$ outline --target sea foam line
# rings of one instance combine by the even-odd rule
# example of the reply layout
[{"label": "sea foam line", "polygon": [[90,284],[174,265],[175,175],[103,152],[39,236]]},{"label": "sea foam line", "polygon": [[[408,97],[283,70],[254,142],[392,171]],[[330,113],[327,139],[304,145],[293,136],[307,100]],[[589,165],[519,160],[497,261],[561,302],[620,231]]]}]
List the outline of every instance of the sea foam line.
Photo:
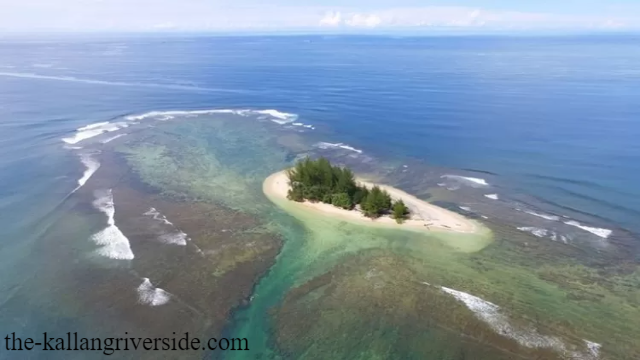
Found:
[{"label": "sea foam line", "polygon": [[282,125],[295,122],[298,118],[297,114],[283,112],[273,109],[260,110],[242,109],[209,109],[205,110],[183,110],[161,111],[153,111],[137,115],[130,115],[124,118],[127,120],[134,121],[139,121],[149,119],[163,120],[164,121],[173,119],[177,116],[193,116],[219,114],[231,114],[243,116],[257,115],[261,115],[274,122]]},{"label": "sea foam line", "polygon": [[603,228],[599,228],[591,227],[583,225],[576,221],[572,220],[570,221],[566,221],[564,222],[565,224],[579,228],[596,235],[602,238],[607,239],[613,232],[612,230]]},{"label": "sea foam line", "polygon": [[92,203],[96,209],[107,215],[107,227],[90,237],[96,244],[102,246],[96,252],[100,255],[113,259],[120,260],[134,260],[134,255],[130,247],[129,240],[116,225],[114,220],[115,212],[115,208],[112,190],[110,189],[106,191],[96,191],[96,200]]},{"label": "sea foam line", "polygon": [[[542,335],[537,330],[532,327],[516,327],[510,323],[509,318],[501,313],[499,306],[490,302],[467,293],[442,286],[440,289],[462,303],[480,319],[486,323],[496,332],[501,335],[512,339],[524,346],[532,348],[551,348],[564,354],[568,354],[572,359],[593,360],[597,360],[599,356],[599,350],[601,345],[587,340],[583,340],[587,352],[582,352],[575,350],[569,350],[562,340],[553,336]],[[429,285],[426,282],[422,284]]]},{"label": "sea foam line", "polygon": [[343,143],[334,143],[324,142],[320,142],[315,145],[315,146],[322,149],[333,149],[338,148],[347,150],[362,154],[363,152],[362,150],[358,149]]},{"label": "sea foam line", "polygon": [[101,164],[89,154],[80,154],[80,160],[85,167],[86,168],[82,176],[78,181],[78,186],[71,192],[74,193],[86,184],[86,183],[96,171],[100,168]]},{"label": "sea foam line", "polygon": [[499,195],[497,194],[485,194],[487,195],[483,195],[487,198],[494,200],[499,200]]},{"label": "sea foam line", "polygon": [[142,284],[136,289],[138,294],[138,302],[141,304],[151,306],[159,306],[167,304],[170,300],[172,296],[171,294],[162,289],[154,287],[149,278],[143,278]]},{"label": "sea foam line", "polygon": [[518,227],[518,231],[528,232],[532,234],[537,237],[543,238],[547,237],[554,241],[561,241],[567,245],[569,238],[563,235],[560,235],[554,231],[548,230],[543,228],[531,227]]},{"label": "sea foam line", "polygon": [[560,218],[558,216],[545,214],[532,211],[528,210],[522,210],[518,209],[516,210],[522,211],[528,214],[541,218],[552,221],[558,221]]},{"label": "sea foam line", "polygon": [[472,185],[487,186],[489,186],[489,184],[485,179],[472,177],[468,177],[457,175],[446,174],[441,176],[441,178],[446,178],[455,180]]},{"label": "sea foam line", "polygon": [[155,220],[159,221],[174,228],[175,231],[161,235],[159,238],[163,243],[177,245],[186,246],[189,239],[188,235],[179,229],[155,208],[151,207],[149,211],[145,212],[143,215],[150,216]]},{"label": "sea foam line", "polygon": [[107,132],[113,132],[132,125],[127,122],[111,122],[107,121],[105,122],[101,122],[88,125],[77,129],[75,133],[71,136],[62,139],[63,142],[73,145],[85,140],[89,139]]},{"label": "sea foam line", "polygon": [[[108,132],[112,132],[137,124],[136,122],[148,119],[152,119],[160,121],[165,121],[174,119],[178,116],[193,117],[201,115],[222,114],[233,114],[243,116],[258,115],[278,124],[282,125],[295,122],[298,118],[297,114],[283,112],[274,109],[260,110],[238,109],[210,109],[212,110],[174,111],[153,111],[137,115],[131,115],[124,117],[124,121],[119,121],[113,122],[107,121],[91,124],[77,129],[73,135],[62,139],[65,143],[73,145],[85,140],[101,135]],[[118,137],[113,137],[102,142],[105,143],[113,140]]]},{"label": "sea foam line", "polygon": [[119,134],[117,135],[116,135],[101,141],[102,144],[105,144],[110,142],[119,138],[128,135],[126,134]]}]

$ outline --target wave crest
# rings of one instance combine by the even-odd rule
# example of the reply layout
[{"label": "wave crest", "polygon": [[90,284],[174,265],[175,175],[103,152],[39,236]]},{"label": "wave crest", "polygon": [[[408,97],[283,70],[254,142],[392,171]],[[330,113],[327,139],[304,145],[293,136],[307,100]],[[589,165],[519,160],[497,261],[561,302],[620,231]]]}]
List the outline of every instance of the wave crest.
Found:
[{"label": "wave crest", "polygon": [[343,143],[334,143],[324,142],[320,142],[314,145],[317,146],[315,147],[322,149],[342,149],[358,153],[358,154],[362,154],[363,152],[362,150],[358,149]]},{"label": "wave crest", "polygon": [[96,171],[100,168],[101,164],[94,158],[89,154],[80,154],[80,160],[85,167],[85,170],[82,176],[78,181],[78,186],[71,192],[73,193],[80,189],[80,188],[86,184],[86,183]]},{"label": "wave crest", "polygon": [[564,223],[568,225],[576,227],[596,235],[602,238],[607,239],[613,232],[613,231],[609,229],[592,227],[586,226],[576,221],[572,220],[570,221],[565,221]]},{"label": "wave crest", "polygon": [[104,194],[96,193],[97,197],[93,204],[96,209],[107,215],[107,227],[92,236],[91,240],[101,247],[95,252],[102,256],[117,260],[134,260],[134,255],[130,247],[129,240],[116,225],[114,220],[115,212],[115,208],[112,191],[110,188]]},{"label": "wave crest", "polygon": [[457,175],[446,174],[441,176],[441,178],[443,178],[455,180],[462,183],[473,186],[489,186],[489,184],[486,180],[482,178],[468,177]]},{"label": "wave crest", "polygon": [[136,289],[138,293],[138,300],[140,304],[151,306],[159,306],[167,304],[170,300],[172,295],[164,290],[159,288],[154,287],[151,282],[149,278],[143,278],[142,284]]},{"label": "wave crest", "polygon": [[531,326],[520,325],[516,326],[511,323],[509,317],[503,314],[499,306],[483,299],[464,292],[445,287],[438,287],[444,292],[452,296],[457,300],[461,302],[481,320],[488,324],[494,331],[501,335],[512,339],[524,346],[532,348],[549,348],[568,355],[573,359],[594,360],[598,359],[599,355],[600,344],[584,340],[584,349],[578,349],[572,346],[565,344],[560,338],[553,336],[540,334],[536,329]]}]

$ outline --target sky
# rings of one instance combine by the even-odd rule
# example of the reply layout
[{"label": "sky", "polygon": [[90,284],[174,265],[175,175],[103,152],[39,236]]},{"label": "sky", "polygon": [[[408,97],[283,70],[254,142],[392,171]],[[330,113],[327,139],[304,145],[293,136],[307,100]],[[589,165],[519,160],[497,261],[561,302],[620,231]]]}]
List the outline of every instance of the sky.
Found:
[{"label": "sky", "polygon": [[345,32],[448,31],[481,32],[486,31],[521,32],[554,31],[640,31],[640,0],[397,0],[148,0],[0,0],[0,32],[156,32],[179,31],[234,32],[269,31]]}]

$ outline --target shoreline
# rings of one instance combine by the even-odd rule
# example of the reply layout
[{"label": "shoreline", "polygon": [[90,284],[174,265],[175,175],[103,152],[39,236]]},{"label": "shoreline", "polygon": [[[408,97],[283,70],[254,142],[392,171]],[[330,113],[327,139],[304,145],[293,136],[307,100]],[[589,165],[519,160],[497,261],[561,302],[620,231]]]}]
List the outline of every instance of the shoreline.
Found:
[{"label": "shoreline", "polygon": [[337,217],[343,220],[369,225],[380,225],[400,229],[428,231],[440,231],[467,234],[473,234],[479,232],[480,228],[475,222],[457,213],[429,203],[399,189],[386,185],[373,183],[357,179],[358,183],[370,188],[376,185],[390,194],[393,200],[401,199],[411,211],[410,218],[399,224],[391,217],[385,216],[375,219],[368,218],[361,212],[357,210],[345,210],[332,205],[319,202],[315,203],[309,201],[299,202],[292,201],[287,198],[287,193],[290,188],[288,179],[285,170],[275,173],[266,178],[263,183],[263,191],[267,197],[286,201],[329,216]]}]

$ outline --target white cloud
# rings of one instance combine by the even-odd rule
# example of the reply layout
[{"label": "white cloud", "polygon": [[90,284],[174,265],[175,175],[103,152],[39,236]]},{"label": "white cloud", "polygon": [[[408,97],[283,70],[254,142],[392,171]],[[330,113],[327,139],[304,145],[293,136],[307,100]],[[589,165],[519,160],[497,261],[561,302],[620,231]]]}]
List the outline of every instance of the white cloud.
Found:
[{"label": "white cloud", "polygon": [[489,10],[472,7],[454,6],[440,6],[394,7],[393,3],[401,3],[401,0],[389,1],[389,7],[368,8],[364,6],[280,6],[255,0],[57,0],[0,0],[0,31],[167,31],[171,30],[182,31],[289,30],[333,28],[337,30],[358,29],[362,31],[373,28],[380,29],[433,27],[455,27],[473,30],[482,28],[495,29],[591,29],[596,28],[619,29],[640,29],[640,12],[621,9],[587,15],[580,15]]},{"label": "white cloud", "polygon": [[373,28],[381,24],[382,22],[381,18],[374,14],[355,14],[345,21],[348,26],[357,27]]},{"label": "white cloud", "polygon": [[330,12],[325,15],[320,21],[320,26],[337,26],[341,25],[342,21],[342,17],[340,12]]},{"label": "white cloud", "polygon": [[[426,6],[424,7],[383,9],[373,12],[365,13],[348,9],[334,10],[320,20],[321,25],[328,26],[346,26],[362,28],[390,28],[431,27],[450,27],[476,29],[482,28],[499,29],[565,29],[594,28],[621,29],[631,22],[618,18],[591,16],[563,15],[527,12],[507,11],[493,11],[477,8],[454,6]],[[636,20],[640,20],[639,15]]]}]

